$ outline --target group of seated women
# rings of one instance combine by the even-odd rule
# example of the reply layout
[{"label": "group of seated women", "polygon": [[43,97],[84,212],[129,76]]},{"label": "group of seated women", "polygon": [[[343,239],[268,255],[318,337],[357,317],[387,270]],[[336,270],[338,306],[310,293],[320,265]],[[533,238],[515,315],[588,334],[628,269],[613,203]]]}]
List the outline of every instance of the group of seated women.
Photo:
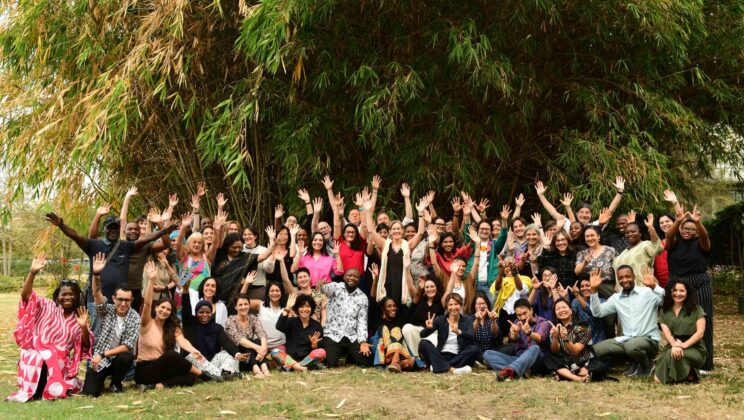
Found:
[{"label": "group of seated women", "polygon": [[[227,220],[224,198],[219,194],[216,217],[199,217],[199,201],[206,191],[201,185],[192,202],[192,211],[178,221],[169,220],[178,198],[171,197],[169,210],[144,220],[145,233],[156,223],[160,230],[139,239],[127,229],[127,237],[116,235],[123,221],[105,219],[105,241],[83,240],[53,212],[46,218],[91,255],[88,306],[94,309],[90,325],[82,291],[76,282],[60,282],[51,301],[32,292],[35,275],[47,264],[43,256],[35,259],[23,287],[15,338],[21,350],[18,391],[9,400],[56,399],[80,391],[97,397],[106,377],[111,377],[110,391],[121,393],[123,376],[135,359],[133,380],[143,389],[193,385],[197,380],[218,382],[243,378],[244,373],[266,379],[274,370],[301,371],[337,366],[343,357],[348,365],[378,366],[392,373],[421,370],[437,373],[467,374],[475,367],[495,370],[497,380],[511,380],[531,375],[551,375],[554,379],[585,382],[605,379],[612,368],[626,368],[627,377],[651,377],[661,383],[694,382],[712,368],[712,298],[707,263],[711,244],[696,208],[687,213],[670,190],[663,197],[675,205],[675,214],[659,217],[660,236],[651,214],[637,223],[635,211],[616,216],[614,227],[609,227],[625,188],[622,178],[615,180],[616,199],[593,220],[591,206],[583,204],[574,216],[570,194],[563,195],[564,216],[547,200],[544,184],[536,183],[537,196],[551,218],[544,225],[540,213],[533,213],[531,224],[520,216],[524,196],[517,197],[514,213],[506,204],[494,220],[487,218],[488,200],[476,202],[464,193],[452,199],[452,219],[444,220],[433,208],[435,192],[425,194],[414,208],[409,186],[402,184],[405,216],[400,222],[375,209],[380,178],[356,195],[353,208],[346,212],[344,198],[333,191],[333,181],[327,176],[323,182],[332,215],[331,223],[322,220],[324,200],[299,191],[308,213],[303,224],[277,206],[274,225],[265,229],[267,247],[258,244],[258,230]],[[142,261],[142,305],[132,307],[138,292],[120,273],[135,269],[136,254],[151,241],[166,241],[172,253],[153,248]],[[89,388],[76,376],[79,362],[90,359],[85,381],[96,381]],[[645,308],[643,320],[628,315],[635,308]],[[667,344],[658,354],[661,337]],[[105,205],[93,222],[106,213]]]}]

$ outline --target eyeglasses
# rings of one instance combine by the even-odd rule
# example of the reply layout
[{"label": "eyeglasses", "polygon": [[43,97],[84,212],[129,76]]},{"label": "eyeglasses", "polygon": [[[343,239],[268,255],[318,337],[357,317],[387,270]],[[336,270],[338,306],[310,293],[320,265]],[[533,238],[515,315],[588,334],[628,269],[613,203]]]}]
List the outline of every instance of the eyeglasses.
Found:
[{"label": "eyeglasses", "polygon": [[122,298],[115,298],[114,300],[118,303],[131,303],[132,301],[132,299]]}]

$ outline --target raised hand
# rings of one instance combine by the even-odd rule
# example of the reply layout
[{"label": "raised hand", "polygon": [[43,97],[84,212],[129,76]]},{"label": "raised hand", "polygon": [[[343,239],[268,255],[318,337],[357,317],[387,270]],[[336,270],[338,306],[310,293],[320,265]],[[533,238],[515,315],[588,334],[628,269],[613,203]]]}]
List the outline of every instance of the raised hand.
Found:
[{"label": "raised hand", "polygon": [[125,198],[130,198],[138,194],[138,188],[134,186],[129,188],[125,195]]},{"label": "raised hand", "polygon": [[336,203],[335,203],[338,210],[339,210],[342,214],[345,206],[345,200],[343,196],[342,197],[340,193],[337,193],[335,197],[336,199]]},{"label": "raised hand", "polygon": [[664,200],[673,204],[678,203],[678,201],[676,195],[672,190],[666,189],[663,193]]},{"label": "raised hand", "polygon": [[649,267],[643,267],[643,278],[642,280],[644,285],[652,289],[656,287],[657,283],[656,279],[653,274],[653,273]]},{"label": "raised hand", "polygon": [[553,338],[557,339],[560,335],[560,331],[558,327],[550,321],[548,321],[550,326],[550,334]]},{"label": "raised hand", "polygon": [[547,190],[542,181],[537,181],[535,185],[535,188],[538,195],[544,195]]},{"label": "raised hand", "polygon": [[418,214],[423,214],[423,213],[426,209],[428,205],[425,199],[422,199],[417,203],[416,208]]},{"label": "raised hand", "polygon": [[200,198],[199,196],[195,194],[196,195],[192,195],[191,204],[192,208],[196,210],[200,209]]},{"label": "raised hand", "polygon": [[168,208],[162,212],[161,217],[162,222],[164,223],[171,220],[172,215],[172,211],[170,207]]},{"label": "raised hand", "polygon": [[315,331],[313,335],[308,336],[312,348],[317,348],[319,342],[322,337],[319,331]]},{"label": "raised hand", "polygon": [[409,198],[410,196],[410,188],[408,184],[404,182],[401,186],[400,190],[401,194],[404,198]]},{"label": "raised hand", "polygon": [[374,175],[371,183],[373,190],[378,190],[380,187],[381,181],[381,177],[378,175]]},{"label": "raised hand", "polygon": [[305,255],[306,250],[307,252],[307,246],[306,248],[305,243],[303,240],[299,240],[297,243],[297,251],[300,256]]},{"label": "raised hand", "polygon": [[500,215],[503,220],[508,220],[509,216],[511,213],[512,212],[508,204],[506,204],[502,206],[502,211],[501,209]]},{"label": "raised hand", "polygon": [[63,224],[63,219],[52,212],[45,214],[45,219],[53,225],[55,226],[59,226]]},{"label": "raised hand", "polygon": [[371,199],[371,195],[368,187],[365,186],[362,191],[361,194],[362,200],[363,202],[372,200]]},{"label": "raised hand", "polygon": [[574,197],[572,193],[568,192],[569,193],[564,193],[562,198],[560,201],[562,205],[566,208],[570,207]]},{"label": "raised hand", "polygon": [[610,221],[612,217],[612,213],[608,207],[603,207],[605,208],[602,208],[598,218],[598,223],[601,225],[606,225]]},{"label": "raised hand", "polygon": [[87,327],[88,319],[88,312],[85,306],[83,305],[79,307],[78,308],[76,312],[76,318],[77,322],[81,329]]},{"label": "raised hand", "polygon": [[192,215],[189,213],[187,213],[181,216],[181,224],[180,229],[182,230],[186,230],[191,225],[192,221]]},{"label": "raised hand", "polygon": [[155,208],[151,208],[148,212],[148,220],[152,223],[159,224],[163,222],[162,215],[159,209]]},{"label": "raised hand", "polygon": [[296,224],[291,228],[289,229],[291,238],[295,238],[300,229],[300,225]]},{"label": "raised hand", "polygon": [[428,246],[432,246],[437,242],[438,238],[437,230],[436,225],[432,224],[427,225],[428,242],[431,244]]},{"label": "raised hand", "polygon": [[36,255],[32,261],[30,270],[33,274],[37,274],[46,267],[47,263],[47,261],[45,253],[41,253],[37,255]]},{"label": "raised hand", "polygon": [[379,278],[379,267],[376,263],[372,263],[369,267],[369,270],[374,279]]},{"label": "raised hand", "polygon": [[201,181],[197,183],[197,190],[196,195],[201,199],[206,193],[208,191],[203,181]]},{"label": "raised hand", "polygon": [[298,197],[298,198],[304,202],[305,203],[309,203],[310,201],[310,197],[308,191],[305,189],[300,189],[297,191]]},{"label": "raised hand", "polygon": [[555,283],[553,283],[554,287],[562,298],[567,298],[569,291],[569,289],[563,287],[563,285],[557,282],[557,277],[556,275]]},{"label": "raised hand", "polygon": [[476,207],[479,213],[484,213],[489,206],[490,208],[490,203],[488,199],[486,198],[481,198],[481,199],[479,203]]},{"label": "raised hand", "polygon": [[[515,199],[515,206],[519,208],[520,208],[524,205],[525,201],[525,198],[523,193],[520,193]],[[508,208],[508,204],[506,207]]]},{"label": "raised hand", "polygon": [[580,296],[580,290],[578,286],[578,282],[577,280],[571,288],[571,290],[574,296]]},{"label": "raised hand", "polygon": [[520,325],[514,323],[510,320],[507,320],[507,321],[510,325],[510,335],[513,336],[517,336],[519,333],[520,329]]},{"label": "raised hand", "polygon": [[461,201],[459,197],[453,197],[451,201],[451,205],[455,213],[462,211],[462,205]]},{"label": "raised hand", "polygon": [[256,279],[257,275],[257,271],[253,270],[255,271],[252,271],[248,272],[245,278],[245,283],[249,285],[249,286],[253,284]]},{"label": "raised hand", "polygon": [[291,293],[288,298],[287,301],[286,308],[291,310],[293,307],[296,301],[298,296],[298,292],[296,291],[292,293]]},{"label": "raised hand", "polygon": [[103,216],[109,213],[111,209],[111,204],[107,203],[104,203],[97,209],[96,214],[98,216]]},{"label": "raised hand", "polygon": [[424,277],[419,277],[417,283],[417,285],[418,289],[423,290],[425,286],[426,278]]},{"label": "raised hand", "polygon": [[649,213],[644,223],[646,227],[650,230],[650,229],[654,229],[654,224],[653,226],[654,220],[654,215],[651,213]]},{"label": "raised hand", "polygon": [[364,201],[362,193],[356,193],[354,197],[354,203],[357,208],[362,208],[364,204]]},{"label": "raised hand", "polygon": [[322,183],[326,190],[331,190],[333,186],[334,181],[332,181],[330,177],[327,175],[323,177]]},{"label": "raised hand", "polygon": [[468,226],[468,233],[472,241],[473,240],[474,241],[479,240],[479,235],[478,237],[477,232],[473,225],[472,224]]},{"label": "raised hand", "polygon": [[635,222],[636,220],[637,213],[633,210],[630,210],[627,215],[628,219],[628,223]]},{"label": "raised hand", "polygon": [[450,271],[453,273],[457,273],[458,269],[459,271],[460,265],[463,263],[459,260],[455,260],[451,263],[450,267]]},{"label": "raised hand", "polygon": [[590,285],[592,293],[595,293],[601,285],[602,281],[601,273],[599,269],[597,268],[596,268],[591,271],[590,276]]},{"label": "raised hand", "polygon": [[178,203],[179,201],[178,197],[176,193],[172,193],[174,194],[169,195],[169,206],[170,208],[174,208]]},{"label": "raised hand", "polygon": [[542,225],[541,219],[541,215],[538,213],[533,213],[531,217],[533,221],[533,223],[539,227],[543,226]]},{"label": "raised hand", "polygon": [[218,206],[218,208],[224,208],[224,207],[227,203],[228,199],[226,198],[222,192],[221,192],[219,193],[218,193],[216,198]]},{"label": "raised hand", "polygon": [[333,244],[333,250],[332,248],[333,255],[338,255],[340,252],[340,241],[334,241]]},{"label": "raised hand", "polygon": [[701,221],[701,213],[698,209],[697,203],[693,208],[693,211],[688,214],[690,218],[693,222],[698,223]]},{"label": "raised hand", "polygon": [[275,230],[273,226],[268,226],[267,228],[266,226],[265,233],[267,234],[267,238],[269,239],[270,244],[273,244],[276,238],[276,234]]},{"label": "raised hand", "polygon": [[92,271],[94,275],[100,275],[104,269],[106,264],[106,256],[103,252],[98,252],[94,257],[92,263]]},{"label": "raised hand", "polygon": [[148,260],[145,264],[144,268],[149,280],[155,280],[158,276],[158,270],[156,265],[153,260]]},{"label": "raised hand", "polygon": [[618,193],[623,193],[625,188],[625,181],[623,177],[621,176],[617,176],[614,185]]},{"label": "raised hand", "polygon": [[315,213],[319,213],[322,211],[323,207],[323,199],[319,197],[316,197],[313,201],[313,210]]},{"label": "raised hand", "polygon": [[532,280],[532,288],[533,290],[537,290],[542,284],[542,283],[537,277],[533,275]]},{"label": "raised hand", "polygon": [[281,204],[279,204],[275,206],[274,218],[277,219],[278,219],[282,218],[285,212],[284,213],[283,205]]},{"label": "raised hand", "polygon": [[428,209],[427,209],[423,211],[423,216],[424,220],[427,225],[432,223],[432,219],[431,214]]}]

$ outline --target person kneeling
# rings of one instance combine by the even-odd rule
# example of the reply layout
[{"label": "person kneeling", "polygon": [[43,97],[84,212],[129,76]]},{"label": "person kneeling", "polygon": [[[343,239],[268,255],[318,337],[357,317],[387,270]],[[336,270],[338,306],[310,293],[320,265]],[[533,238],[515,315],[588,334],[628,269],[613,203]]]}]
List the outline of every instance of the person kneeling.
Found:
[{"label": "person kneeling", "polygon": [[396,321],[397,307],[395,300],[390,297],[386,297],[381,301],[382,311],[382,320],[377,332],[376,359],[376,365],[386,365],[389,372],[399,373],[403,370],[408,370],[413,367],[414,361],[408,351],[408,347],[405,343],[401,329],[401,321]]},{"label": "person kneeling", "polygon": [[98,397],[103,392],[105,378],[111,376],[110,390],[115,393],[123,392],[122,380],[133,365],[134,357],[133,350],[139,337],[140,316],[131,306],[133,299],[133,293],[127,284],[123,283],[116,287],[113,298],[114,304],[107,303],[100,286],[100,275],[106,264],[106,257],[102,252],[93,257],[92,286],[96,312],[100,321],[99,334],[94,347],[94,354],[86,371],[85,382],[83,388],[83,394]]},{"label": "person kneeling", "polygon": [[421,340],[419,347],[419,355],[429,366],[434,373],[450,372],[457,374],[463,374],[471,372],[471,368],[480,353],[475,343],[473,324],[466,318],[461,316],[463,300],[459,294],[453,292],[446,297],[447,315],[438,316],[427,319],[424,330],[421,331],[421,337],[425,338],[435,332],[437,333],[437,346],[428,340]]},{"label": "person kneeling", "polygon": [[319,347],[319,343],[323,336],[323,329],[319,321],[311,318],[317,306],[314,298],[310,295],[295,292],[290,295],[286,307],[277,322],[276,328],[286,335],[286,352],[276,347],[271,352],[271,357],[285,369],[292,369],[303,372],[312,366],[319,367],[326,356],[325,350]]},{"label": "person kneeling", "polygon": [[656,383],[670,384],[680,382],[697,382],[700,378],[698,369],[702,368],[706,360],[707,350],[705,343],[702,339],[705,333],[706,322],[704,310],[698,304],[697,292],[690,282],[684,279],[680,279],[670,285],[669,293],[665,297],[660,318],[661,328],[668,345],[656,361],[654,379]]},{"label": "person kneeling", "polygon": [[497,377],[499,381],[510,380],[520,377],[541,359],[543,351],[549,351],[549,325],[548,321],[538,316],[534,316],[532,308],[528,300],[520,297],[514,304],[514,308],[517,318],[516,324],[509,321],[510,329],[508,336],[511,342],[516,342],[516,355],[512,356],[491,349],[483,353],[483,359],[492,369],[499,370]]}]

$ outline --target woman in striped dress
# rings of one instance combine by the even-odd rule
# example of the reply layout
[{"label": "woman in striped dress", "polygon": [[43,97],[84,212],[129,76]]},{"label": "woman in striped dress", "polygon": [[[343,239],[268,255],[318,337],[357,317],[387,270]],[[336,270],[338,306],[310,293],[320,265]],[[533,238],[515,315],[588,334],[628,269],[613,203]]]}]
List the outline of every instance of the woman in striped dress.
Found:
[{"label": "woman in striped dress", "polygon": [[705,317],[706,325],[703,340],[708,351],[702,370],[709,371],[713,369],[713,304],[712,279],[708,271],[708,260],[710,255],[711,243],[707,231],[701,222],[701,215],[696,205],[692,212],[677,211],[676,219],[669,231],[666,241],[666,250],[668,251],[669,281],[667,285],[667,294],[672,289],[677,279],[685,279],[697,289],[698,302],[707,316]]}]

